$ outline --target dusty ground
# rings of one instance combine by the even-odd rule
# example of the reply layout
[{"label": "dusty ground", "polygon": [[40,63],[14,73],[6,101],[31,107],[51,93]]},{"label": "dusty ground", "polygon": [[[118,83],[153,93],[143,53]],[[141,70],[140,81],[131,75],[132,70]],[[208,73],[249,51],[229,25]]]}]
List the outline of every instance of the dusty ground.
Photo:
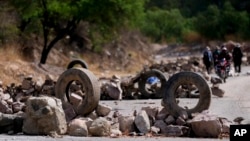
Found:
[{"label": "dusty ground", "polygon": [[15,48],[19,45],[14,45],[0,46],[0,57],[1,55],[0,64],[0,79],[4,85],[8,85],[11,83],[15,83],[17,84],[21,82],[26,75],[32,75],[34,79],[45,79],[45,76],[49,74],[56,80],[58,76],[65,70],[69,62],[73,59],[83,59],[87,63],[89,68],[97,77],[102,76],[108,77],[114,75],[123,75],[134,74],[142,69],[144,65],[148,65],[153,63],[153,55],[155,50],[148,42],[146,39],[142,38],[136,33],[127,33],[125,36],[121,36],[119,40],[116,40],[111,43],[104,46],[102,52],[98,53],[94,53],[88,50],[82,52],[69,50],[67,46],[65,47],[58,46],[52,49],[48,57],[47,62],[42,68],[37,65],[40,59],[41,49],[41,43],[37,43],[33,42],[29,43],[34,47],[21,51]]},{"label": "dusty ground", "polygon": [[[172,45],[167,45],[151,44],[145,39],[141,37],[136,33],[128,33],[125,35],[120,37],[120,39],[113,42],[103,47],[103,53],[94,53],[88,50],[80,53],[75,51],[62,51],[62,49],[57,47],[52,50],[49,55],[46,64],[41,67],[37,66],[40,59],[41,48],[38,49],[37,45],[33,44],[36,48],[33,50],[26,50],[24,54],[20,54],[20,50],[16,49],[15,45],[1,46],[0,49],[0,81],[2,81],[4,85],[8,85],[12,83],[20,84],[25,76],[32,75],[35,81],[38,80],[45,79],[46,75],[50,75],[56,80],[59,75],[65,70],[68,63],[73,59],[83,59],[87,63],[90,70],[98,77],[109,77],[113,75],[123,76],[132,74],[133,75],[142,70],[145,65],[150,65],[154,63],[159,63],[163,60],[170,59],[178,57],[191,56],[201,56],[205,44],[201,44],[185,46],[176,44]],[[250,50],[250,46],[245,45],[245,50]],[[211,46],[215,46],[213,42],[210,42]],[[27,60],[27,56],[31,56]]]}]

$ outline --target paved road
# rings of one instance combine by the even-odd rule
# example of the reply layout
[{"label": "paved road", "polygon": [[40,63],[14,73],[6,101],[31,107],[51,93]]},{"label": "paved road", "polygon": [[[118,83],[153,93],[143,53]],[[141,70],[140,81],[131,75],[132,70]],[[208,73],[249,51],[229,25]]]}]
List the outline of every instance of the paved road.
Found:
[{"label": "paved road", "polygon": [[[250,76],[246,75],[246,73],[250,68],[250,67],[243,67],[243,71],[241,75],[236,77],[232,77],[228,78],[227,82],[220,85],[220,87],[225,91],[225,95],[221,98],[212,95],[211,107],[210,105],[209,111],[212,113],[222,117],[229,118],[227,119],[232,120],[235,118],[240,116],[245,118],[245,123],[250,123],[250,95],[248,91],[250,88]],[[117,138],[99,137],[77,137],[65,136],[62,138],[54,138],[43,136],[29,136],[19,135],[11,136],[0,134],[0,140],[7,141],[13,141],[11,140],[20,141],[52,141],[78,141],[82,140],[89,141],[114,141],[112,140],[125,141],[135,140],[142,141],[164,141],[168,140],[173,141],[195,141],[202,140],[206,141],[207,140],[212,141],[223,140],[228,141],[228,138],[220,139],[193,138],[181,138],[159,137],[123,137]],[[139,110],[143,107],[148,106],[161,106],[161,100],[154,100],[148,99],[150,100],[134,100],[112,101],[101,101],[101,103],[109,105],[113,108],[113,111],[118,110],[125,115],[132,115],[134,110]]]}]

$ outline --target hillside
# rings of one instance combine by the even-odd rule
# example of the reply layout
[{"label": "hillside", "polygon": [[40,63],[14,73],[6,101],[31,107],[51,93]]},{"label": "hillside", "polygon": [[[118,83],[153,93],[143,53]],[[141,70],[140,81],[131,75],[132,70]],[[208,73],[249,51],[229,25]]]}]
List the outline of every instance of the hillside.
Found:
[{"label": "hillside", "polygon": [[[212,48],[219,44],[216,42],[210,42],[206,44],[201,44],[181,45],[176,44],[170,45],[165,45],[153,44],[146,38],[137,32],[125,32],[116,40],[107,44],[102,47],[102,52],[98,53],[88,50],[82,51],[70,49],[66,46],[60,43],[52,49],[48,57],[46,65],[38,66],[42,48],[42,41],[33,41],[29,42],[29,48],[21,49],[18,44],[13,44],[2,46],[0,49],[1,60],[0,58],[0,81],[2,81],[4,85],[9,85],[12,83],[20,84],[24,77],[31,75],[33,76],[34,80],[44,80],[47,74],[55,80],[65,70],[69,62],[74,59],[82,59],[87,63],[90,70],[98,77],[108,77],[115,75],[123,76],[132,74],[133,75],[142,70],[145,65],[151,65],[155,63],[159,63],[165,59],[187,56],[201,56],[204,47],[208,44]],[[245,54],[245,59],[249,55],[250,47],[249,43],[242,43],[242,48]],[[224,43],[231,49],[232,41]],[[223,42],[218,43],[222,44]]]},{"label": "hillside", "polygon": [[66,47],[57,46],[53,48],[49,55],[46,63],[41,68],[38,64],[40,58],[41,50],[41,45],[37,44],[32,47],[25,50],[20,51],[16,45],[10,45],[4,46],[0,48],[0,53],[1,57],[0,64],[0,79],[4,85],[8,85],[11,83],[21,84],[20,83],[25,76],[32,75],[35,80],[45,80],[46,75],[50,75],[56,80],[59,75],[65,70],[69,62],[73,59],[83,59],[87,63],[90,70],[97,76],[103,76],[108,77],[114,75],[123,75],[134,74],[142,69],[144,65],[148,65],[152,63],[153,53],[153,48],[146,39],[142,37],[137,33],[126,33],[118,40],[104,46],[102,53],[95,53],[91,51],[87,50],[84,52],[78,52],[73,50],[65,49]]}]

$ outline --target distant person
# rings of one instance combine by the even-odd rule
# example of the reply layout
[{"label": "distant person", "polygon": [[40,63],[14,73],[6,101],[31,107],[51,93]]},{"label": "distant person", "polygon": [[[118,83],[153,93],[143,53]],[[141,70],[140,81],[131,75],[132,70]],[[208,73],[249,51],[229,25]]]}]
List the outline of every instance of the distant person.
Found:
[{"label": "distant person", "polygon": [[229,64],[231,59],[232,58],[229,52],[226,47],[227,46],[222,46],[221,52],[219,53],[218,60],[220,60],[224,58],[226,59]]},{"label": "distant person", "polygon": [[213,55],[211,50],[209,46],[208,45],[203,53],[203,62],[206,68],[207,73],[210,74],[211,72],[211,71],[213,64]]},{"label": "distant person", "polygon": [[214,49],[213,54],[214,66],[216,69],[216,65],[217,65],[219,61],[218,58],[221,51],[220,47],[218,46],[216,46],[215,51]]},{"label": "distant person", "polygon": [[231,58],[232,58],[230,53],[227,49],[226,46],[222,46],[221,52],[220,53],[218,57],[219,62],[220,61],[224,59],[226,60],[226,65],[228,69],[228,72],[230,70],[231,66]]},{"label": "distant person", "polygon": [[243,54],[241,49],[240,44],[237,44],[233,49],[232,55],[233,59],[234,66],[235,70],[235,72],[240,73],[241,71],[241,67]]}]

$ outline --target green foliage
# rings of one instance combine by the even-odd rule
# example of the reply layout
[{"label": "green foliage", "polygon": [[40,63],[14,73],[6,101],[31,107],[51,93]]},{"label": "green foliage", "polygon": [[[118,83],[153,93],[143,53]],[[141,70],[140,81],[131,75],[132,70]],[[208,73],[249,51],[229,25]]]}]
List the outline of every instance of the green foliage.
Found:
[{"label": "green foliage", "polygon": [[19,31],[15,25],[11,25],[3,26],[3,28],[0,24],[0,43],[7,43],[15,41],[18,37],[17,36],[19,32]]},{"label": "green foliage", "polygon": [[[226,36],[233,35],[238,38],[247,39],[250,34],[250,0],[213,0],[209,1],[193,0],[186,1],[182,0],[114,0],[32,0],[9,0],[16,8],[21,17],[22,21],[26,22],[28,26],[22,32],[26,34],[30,33],[41,34],[42,32],[42,22],[44,22],[46,15],[48,19],[46,27],[50,32],[50,37],[56,36],[59,27],[61,28],[67,26],[68,23],[74,21],[76,26],[81,21],[88,22],[88,35],[91,40],[95,50],[100,51],[103,43],[112,40],[118,36],[118,31],[123,30],[140,29],[146,36],[151,37],[153,41],[160,42],[164,41],[175,42],[199,40],[200,36],[207,39],[225,39]],[[7,31],[2,32],[4,36],[11,33],[17,33],[16,29],[10,26]]]},{"label": "green foliage", "polygon": [[209,6],[207,10],[199,14],[195,22],[195,26],[198,32],[200,33],[205,37],[209,39],[223,39],[228,35],[236,35],[239,37],[244,37],[249,33],[245,32],[249,29],[249,20],[248,16],[246,12],[236,11],[232,6],[230,2],[226,2],[224,5],[223,9],[221,10],[215,5],[213,5]]},{"label": "green foliage", "polygon": [[222,31],[222,33],[224,36],[230,34],[238,35],[239,36],[244,37],[247,33],[244,31],[249,30],[249,20],[248,16],[246,12],[240,12],[235,10],[231,4],[232,3],[226,2],[224,6],[224,10],[222,12],[221,25],[223,25],[223,27],[221,27]]},{"label": "green foliage", "polygon": [[[99,39],[95,42],[101,43],[100,40],[106,41],[116,34],[116,33],[120,28],[133,27],[138,26],[144,16],[144,0],[89,0],[74,0],[76,1],[68,0],[16,0],[12,0],[12,2],[17,8],[24,21],[31,21],[30,25],[39,21],[44,22],[45,18],[48,18],[47,28],[53,31],[55,25],[64,26],[72,19],[76,19],[77,23],[81,21],[89,22],[90,27],[89,31],[94,33],[98,32],[103,39]],[[42,27],[37,24],[38,27],[31,26],[34,28],[29,31],[34,31]],[[94,36],[92,39],[93,40],[97,39]]]},{"label": "green foliage", "polygon": [[10,6],[7,2],[2,2],[0,6],[0,20],[1,18],[0,25],[0,44],[5,43],[10,43],[16,41],[18,38],[19,31],[16,25],[16,18],[18,18],[13,15],[15,15],[14,8]]},{"label": "green foliage", "polygon": [[144,25],[143,25],[141,30],[147,35],[151,37],[156,41],[162,41],[171,39],[172,40],[176,41],[180,40],[180,35],[181,37],[182,33],[184,30],[186,22],[184,17],[183,17],[178,9],[173,9],[171,10],[161,10],[147,11],[145,20]]},{"label": "green foliage", "polygon": [[204,12],[199,14],[194,22],[196,29],[196,30],[204,36],[211,39],[216,39],[220,37],[222,33],[221,34],[221,29],[220,22],[221,16],[220,11],[216,5],[212,5],[208,7],[208,9]]},{"label": "green foliage", "polygon": [[[132,27],[136,27],[141,23],[144,16],[144,0],[105,0],[80,0],[79,5],[78,18],[87,21],[91,24],[89,31],[90,31],[90,37],[92,40],[94,47],[99,49],[102,43],[112,40],[117,34],[117,31],[128,28]],[[95,37],[98,36],[98,39]]]}]

